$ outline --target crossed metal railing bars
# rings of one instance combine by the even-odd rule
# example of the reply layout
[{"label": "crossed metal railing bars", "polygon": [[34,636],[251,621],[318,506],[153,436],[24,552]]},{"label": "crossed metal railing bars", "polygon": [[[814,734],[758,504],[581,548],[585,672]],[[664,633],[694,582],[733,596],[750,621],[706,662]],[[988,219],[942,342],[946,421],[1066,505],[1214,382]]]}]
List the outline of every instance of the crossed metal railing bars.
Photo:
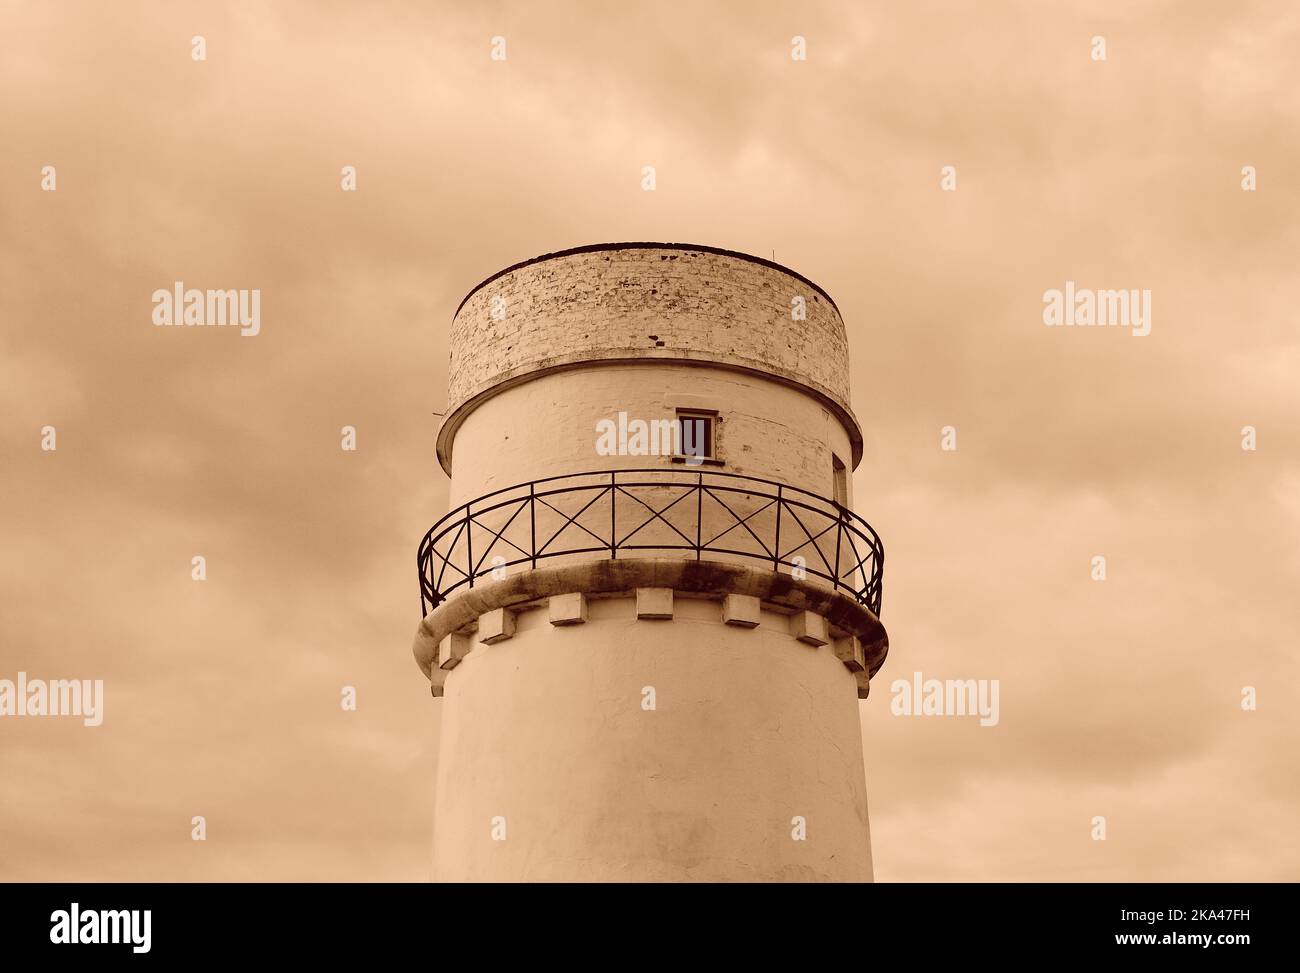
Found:
[{"label": "crossed metal railing bars", "polygon": [[451,510],[424,535],[417,554],[423,614],[427,614],[457,589],[486,576],[501,577],[509,568],[559,557],[601,554],[612,559],[630,551],[693,552],[697,561],[707,554],[722,554],[768,562],[774,572],[786,568],[828,582],[879,615],[883,580],[883,545],[874,528],[839,503],[789,485],[737,474],[686,470],[634,469],[553,476],[497,490]]}]

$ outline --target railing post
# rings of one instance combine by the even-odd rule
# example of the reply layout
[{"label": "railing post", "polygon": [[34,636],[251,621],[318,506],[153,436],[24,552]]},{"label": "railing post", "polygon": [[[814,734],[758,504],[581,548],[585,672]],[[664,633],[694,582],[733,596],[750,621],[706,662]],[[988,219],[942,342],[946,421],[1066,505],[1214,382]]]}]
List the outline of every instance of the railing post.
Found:
[{"label": "railing post", "polygon": [[474,563],[472,553],[472,510],[471,512],[472,500],[465,506],[466,514],[466,530],[468,586],[472,588],[474,583],[475,576]]},{"label": "railing post", "polygon": [[[420,581],[421,613],[422,620],[428,613],[425,608],[426,603],[424,577],[424,566],[422,556],[422,550],[423,544],[421,544],[421,549],[417,551],[417,569]],[[430,558],[430,568],[432,564],[432,558]]]},{"label": "railing post", "polygon": [[777,497],[777,516],[773,552],[773,572],[779,571],[780,557],[780,537],[781,519],[783,508],[783,488],[781,484],[778,484]]},{"label": "railing post", "polygon": [[536,520],[535,497],[535,481],[529,483],[530,529],[530,545],[531,565],[533,570],[536,570],[537,562],[536,539]]},{"label": "railing post", "polygon": [[876,537],[877,543],[874,548],[873,561],[873,579],[875,583],[875,596],[872,600],[873,604],[870,606],[875,614],[879,616],[881,608],[883,593],[883,544],[878,542],[880,538]]},{"label": "railing post", "polygon": [[837,536],[834,574],[835,572],[834,584],[837,591],[840,586],[840,576],[839,571],[841,555],[841,546],[845,529],[844,524],[845,520],[844,515],[844,510],[836,503],[837,517]]},{"label": "railing post", "polygon": [[697,561],[701,560],[702,552],[702,513],[703,471],[697,472],[697,535],[695,549],[696,547]]},{"label": "railing post", "polygon": [[611,521],[610,554],[611,560],[616,559],[616,543],[617,539],[615,510],[616,500],[616,471],[610,471],[611,480],[610,487],[611,509]]}]

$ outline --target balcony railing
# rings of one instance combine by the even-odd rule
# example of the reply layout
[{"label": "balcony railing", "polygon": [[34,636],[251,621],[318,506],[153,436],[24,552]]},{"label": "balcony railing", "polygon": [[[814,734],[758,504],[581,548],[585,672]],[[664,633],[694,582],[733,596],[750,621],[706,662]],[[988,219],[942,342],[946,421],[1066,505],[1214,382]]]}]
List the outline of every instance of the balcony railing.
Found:
[{"label": "balcony railing", "polygon": [[512,568],[548,559],[635,556],[632,552],[678,552],[679,557],[719,554],[767,563],[771,569],[822,580],[880,614],[884,548],[873,527],[837,502],[788,485],[736,474],[687,470],[635,469],[556,476],[504,488],[455,508],[429,530],[419,545],[418,564],[423,614],[427,614],[456,590],[486,577],[501,578]]}]

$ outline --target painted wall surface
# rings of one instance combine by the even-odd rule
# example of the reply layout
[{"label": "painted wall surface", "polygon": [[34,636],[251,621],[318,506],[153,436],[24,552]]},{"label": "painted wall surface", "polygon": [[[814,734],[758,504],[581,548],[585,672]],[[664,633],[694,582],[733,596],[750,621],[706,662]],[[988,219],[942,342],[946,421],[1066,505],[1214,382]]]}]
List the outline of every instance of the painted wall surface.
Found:
[{"label": "painted wall surface", "polygon": [[[554,628],[543,609],[519,614],[514,638],[474,649],[451,674],[442,705],[441,749],[438,766],[434,879],[440,881],[869,881],[872,876],[863,763],[854,679],[827,646],[814,649],[791,638],[783,616],[764,611],[760,628],[744,629],[720,624],[718,603],[677,598],[671,621],[637,620],[631,598],[592,601],[586,624]],[[648,686],[654,689],[655,710],[642,708]]]},{"label": "painted wall surface", "polygon": [[717,454],[725,464],[704,469],[774,480],[827,497],[832,496],[832,452],[848,463],[851,448],[844,427],[812,396],[780,383],[717,368],[664,363],[640,365],[600,365],[553,373],[509,388],[482,402],[470,413],[455,435],[450,500],[451,506],[526,480],[599,469],[674,468],[664,456],[602,456],[597,453],[597,423],[603,419],[617,420],[620,410],[633,420],[672,420],[678,407],[718,410]]}]

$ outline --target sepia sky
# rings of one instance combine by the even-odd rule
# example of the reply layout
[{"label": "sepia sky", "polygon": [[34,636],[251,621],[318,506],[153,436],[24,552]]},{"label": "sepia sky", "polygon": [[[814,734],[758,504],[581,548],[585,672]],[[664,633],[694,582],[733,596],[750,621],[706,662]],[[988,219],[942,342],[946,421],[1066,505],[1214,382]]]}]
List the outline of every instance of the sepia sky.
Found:
[{"label": "sepia sky", "polygon": [[[104,725],[55,718],[0,718],[0,880],[427,880],[438,712],[409,649],[419,619],[415,545],[447,501],[433,446],[446,393],[448,321],[464,293],[495,270],[546,251],[620,239],[699,243],[771,257],[825,286],[844,314],[852,353],[852,405],[866,432],[854,500],[887,545],[883,614],[892,651],[861,711],[877,880],[1300,880],[1300,431],[1300,9],[1285,3],[501,3],[0,3],[0,677],[104,679]],[[181,280],[194,287],[261,289],[261,334],[153,326],[151,293]],[[1152,332],[1043,326],[1043,293],[1066,284],[1152,291]],[[1000,680],[1000,721],[891,716],[889,683],[913,675]],[[507,37],[507,61],[488,59],[491,36]],[[357,166],[358,191],[340,191],[342,166]],[[791,36],[807,37],[808,61],[791,61]],[[339,708],[342,686],[357,687],[357,712]],[[340,450],[342,426],[356,426],[358,450]],[[190,840],[192,816],[207,818],[207,841]],[[207,558],[207,581],[191,581],[192,556]],[[957,428],[957,451],[940,450],[942,427]],[[643,165],[657,167],[657,190],[641,191]],[[41,427],[57,428],[57,451],[41,450]],[[1244,165],[1257,167],[1258,190],[1241,190]],[[40,189],[45,165],[57,167],[57,191]],[[1091,580],[1093,556],[1107,558],[1107,580]],[[957,190],[939,188],[945,165],[956,166]],[[1258,710],[1241,709],[1244,686],[1257,688]],[[206,38],[207,60],[191,59],[192,36]],[[1106,37],[1106,61],[1090,57],[1093,36]],[[1106,817],[1107,840],[1092,841],[1093,817]],[[1241,449],[1245,425],[1257,428],[1258,449]]]}]

